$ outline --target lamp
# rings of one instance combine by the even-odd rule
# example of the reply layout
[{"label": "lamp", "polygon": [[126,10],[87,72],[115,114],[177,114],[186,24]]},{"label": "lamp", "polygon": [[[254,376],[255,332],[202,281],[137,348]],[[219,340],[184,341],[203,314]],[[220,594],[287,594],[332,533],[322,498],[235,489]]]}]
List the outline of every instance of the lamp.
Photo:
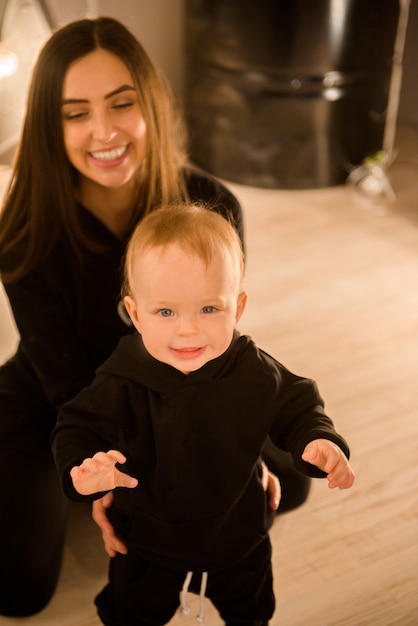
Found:
[{"label": "lamp", "polygon": [[52,32],[50,19],[43,2],[35,0],[6,0],[5,3],[0,0],[0,152],[0,162],[6,164],[11,162],[15,148],[18,142],[26,101],[26,96],[33,65],[40,49]]},{"label": "lamp", "polygon": [[13,75],[16,71],[18,66],[18,58],[15,52],[6,48],[0,48],[0,79],[9,76]]}]

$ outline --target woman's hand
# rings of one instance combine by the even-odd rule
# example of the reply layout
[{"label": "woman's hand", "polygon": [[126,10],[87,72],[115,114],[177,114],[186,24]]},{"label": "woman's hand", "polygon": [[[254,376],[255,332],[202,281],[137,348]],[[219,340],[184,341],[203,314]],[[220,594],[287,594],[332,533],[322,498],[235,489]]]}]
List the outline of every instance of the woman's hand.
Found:
[{"label": "woman's hand", "polygon": [[268,493],[269,503],[270,509],[277,510],[279,506],[281,498],[281,488],[279,480],[277,476],[268,470],[266,464],[262,461],[262,469],[263,473],[262,478],[262,483],[264,490]]},{"label": "woman's hand", "polygon": [[93,502],[92,513],[92,517],[94,521],[99,527],[102,533],[102,537],[104,544],[105,550],[110,557],[114,557],[118,553],[127,554],[128,550],[124,543],[117,537],[112,526],[109,521],[106,512],[113,504],[113,492],[111,491],[98,500]]}]

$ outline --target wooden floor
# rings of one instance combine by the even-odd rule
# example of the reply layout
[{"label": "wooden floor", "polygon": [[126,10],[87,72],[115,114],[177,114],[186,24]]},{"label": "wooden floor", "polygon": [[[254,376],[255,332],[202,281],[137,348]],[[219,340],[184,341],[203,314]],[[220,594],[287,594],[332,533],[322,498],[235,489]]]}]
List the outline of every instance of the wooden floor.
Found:
[{"label": "wooden floor", "polygon": [[[357,482],[349,492],[329,491],[324,481],[316,481],[306,506],[277,518],[273,530],[275,588],[278,604],[271,626],[418,626],[418,130],[403,127],[398,135],[399,154],[389,173],[397,201],[386,208],[360,198],[351,188],[341,187],[304,191],[265,190],[230,184],[246,210],[248,262],[246,284],[251,299],[239,328],[294,371],[316,379],[326,401],[327,410],[350,443]],[[72,506],[64,564],[58,589],[49,607],[35,618],[17,620],[0,618],[0,626],[98,626],[92,599],[105,581],[107,560],[87,507]],[[213,607],[206,601],[206,626],[222,624]],[[170,626],[193,625],[196,603],[188,618],[174,617]],[[6,344],[11,338],[5,322],[2,326]]]}]

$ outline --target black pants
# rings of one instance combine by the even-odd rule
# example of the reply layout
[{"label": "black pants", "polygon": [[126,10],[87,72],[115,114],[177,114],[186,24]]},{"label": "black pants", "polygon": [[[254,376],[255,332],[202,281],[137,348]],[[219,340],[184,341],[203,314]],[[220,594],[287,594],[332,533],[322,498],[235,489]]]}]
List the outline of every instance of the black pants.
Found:
[{"label": "black pants", "polygon": [[[29,377],[20,371],[13,360],[0,368],[0,615],[17,617],[35,614],[45,607],[53,594],[60,570],[65,535],[66,515],[66,503],[57,476],[49,445],[49,439],[56,417],[55,412],[40,398]],[[294,471],[290,456],[271,446],[267,459],[270,467],[279,477],[282,488],[282,499],[279,512],[287,511],[300,505],[306,500],[311,480]]]},{"label": "black pants", "polygon": [[[126,555],[118,555],[111,560],[109,572],[109,583],[97,597],[96,602],[99,616],[106,626],[163,626],[173,617],[179,606],[179,597],[187,572],[171,570],[151,563],[130,552]],[[275,606],[271,564],[271,544],[268,536],[251,554],[234,566],[218,572],[209,572],[207,582],[206,597],[210,599],[227,625],[251,626],[267,623],[273,614]],[[190,591],[199,594],[202,573],[195,573],[191,579]]]}]

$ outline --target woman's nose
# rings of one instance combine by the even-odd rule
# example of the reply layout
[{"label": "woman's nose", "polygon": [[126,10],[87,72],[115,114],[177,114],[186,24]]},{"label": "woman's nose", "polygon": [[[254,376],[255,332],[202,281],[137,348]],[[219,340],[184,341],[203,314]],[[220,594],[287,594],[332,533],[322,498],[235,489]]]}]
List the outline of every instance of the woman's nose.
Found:
[{"label": "woman's nose", "polygon": [[100,112],[94,115],[92,121],[93,126],[92,130],[93,138],[99,140],[103,142],[108,142],[112,140],[115,136],[116,132],[114,127],[110,116],[105,113]]}]

